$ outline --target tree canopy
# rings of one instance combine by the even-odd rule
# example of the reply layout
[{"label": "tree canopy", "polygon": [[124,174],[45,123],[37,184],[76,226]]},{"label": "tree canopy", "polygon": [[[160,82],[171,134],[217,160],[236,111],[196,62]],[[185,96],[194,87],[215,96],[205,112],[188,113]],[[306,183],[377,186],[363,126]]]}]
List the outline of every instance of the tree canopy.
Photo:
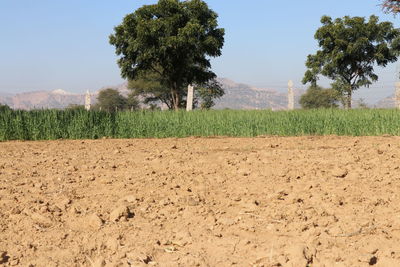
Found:
[{"label": "tree canopy", "polygon": [[316,54],[308,56],[306,63],[308,69],[303,79],[303,83],[309,83],[316,85],[319,75],[326,76],[334,81],[332,86],[342,94],[345,99],[345,108],[351,108],[351,100],[353,91],[361,87],[370,85],[379,79],[374,70],[374,66],[386,66],[389,62],[396,62],[400,47],[400,31],[394,28],[391,22],[379,22],[378,16],[371,16],[368,21],[363,17],[351,17],[347,16],[333,20],[331,17],[323,16],[321,20],[322,26],[316,31],[315,38],[318,42],[320,48]]},{"label": "tree canopy", "polygon": [[85,110],[85,105],[75,104],[70,104],[65,108],[68,110],[83,110],[81,111]]},{"label": "tree canopy", "polygon": [[217,20],[218,16],[203,0],[190,0],[182,2],[178,0],[159,0],[157,4],[143,6],[125,17],[122,23],[114,29],[115,33],[110,36],[110,43],[116,47],[116,54],[120,57],[118,61],[122,77],[131,80],[137,80],[150,75],[158,74],[158,84],[154,91],[159,98],[164,99],[169,94],[172,108],[177,109],[182,106],[185,88],[190,84],[204,84],[216,77],[215,73],[211,71],[210,57],[220,56],[224,41],[224,29],[218,27]]},{"label": "tree canopy", "polygon": [[312,85],[307,89],[306,93],[301,96],[300,101],[302,108],[307,109],[330,108],[337,108],[338,106],[337,101],[338,103],[340,97],[337,91],[333,89],[325,89],[319,86],[316,86]]},{"label": "tree canopy", "polygon": [[4,104],[1,104],[0,102],[0,112],[11,111],[12,110],[8,105]]},{"label": "tree canopy", "polygon": [[117,90],[109,88],[100,91],[98,96],[97,98],[98,102],[95,107],[95,108],[110,112],[114,112],[118,110],[135,110],[139,108],[139,103],[135,96],[134,95],[130,95],[126,98],[120,94]]},{"label": "tree canopy", "polygon": [[215,104],[215,100],[220,98],[225,94],[225,90],[222,87],[221,83],[214,79],[207,83],[196,87],[195,93],[194,106],[203,109],[208,109],[212,108]]}]

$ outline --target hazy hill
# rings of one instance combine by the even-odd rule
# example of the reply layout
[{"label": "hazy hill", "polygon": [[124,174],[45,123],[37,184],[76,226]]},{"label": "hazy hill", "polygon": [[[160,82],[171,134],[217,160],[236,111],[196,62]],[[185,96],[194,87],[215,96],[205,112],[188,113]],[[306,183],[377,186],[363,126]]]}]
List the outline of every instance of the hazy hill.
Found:
[{"label": "hazy hill", "polygon": [[376,108],[395,108],[395,98],[394,94],[392,95],[387,97],[377,102],[375,105]]},{"label": "hazy hill", "polygon": [[[60,89],[52,91],[36,91],[30,92],[20,93],[13,95],[0,95],[0,103],[6,104],[15,109],[23,109],[27,110],[31,109],[52,108],[56,108],[61,109],[66,107],[71,104],[75,104],[84,105],[84,94],[75,94],[69,93]],[[92,96],[92,100],[95,101],[96,96]]]},{"label": "hazy hill", "polygon": [[[237,83],[228,79],[219,79],[226,93],[224,97],[217,101],[215,108],[220,109],[228,108],[233,109],[270,109],[277,110],[286,109],[287,105],[287,95],[271,89],[266,89],[258,88],[245,84]],[[70,93],[60,89],[51,91],[37,91],[14,94],[0,94],[0,103],[6,104],[15,109],[25,109],[27,110],[37,108],[57,108],[61,109],[66,107],[71,104],[75,104],[84,105],[85,93],[80,94]],[[99,90],[92,93],[92,105],[96,102],[98,92],[102,89],[111,88],[119,90],[123,95],[127,95],[129,91],[126,83],[120,85],[103,87]],[[299,90],[295,90],[295,102],[298,108],[298,100],[303,91]]]},{"label": "hazy hill", "polygon": [[[222,84],[225,91],[225,95],[221,99],[216,102],[215,108],[218,109],[230,108],[231,109],[266,109],[279,110],[286,109],[288,104],[287,94],[278,92],[278,91],[270,89],[257,88],[249,85],[240,83],[236,83],[228,79],[223,78],[219,80]],[[298,109],[300,107],[299,102],[299,98],[305,92],[302,90],[295,90],[295,105]]]}]

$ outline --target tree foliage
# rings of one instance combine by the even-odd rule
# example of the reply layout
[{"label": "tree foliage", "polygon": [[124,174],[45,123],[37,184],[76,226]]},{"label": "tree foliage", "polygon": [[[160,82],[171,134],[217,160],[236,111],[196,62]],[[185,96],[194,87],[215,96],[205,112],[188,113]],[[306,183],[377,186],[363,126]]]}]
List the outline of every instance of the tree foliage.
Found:
[{"label": "tree foliage", "polygon": [[[147,76],[149,71],[157,73],[161,78],[160,83],[163,87],[168,89],[172,101],[171,105],[175,110],[182,106],[183,90],[190,84],[204,84],[217,76],[211,70],[210,57],[220,56],[224,41],[224,29],[218,27],[217,20],[218,16],[203,0],[188,0],[182,2],[178,0],[159,0],[157,4],[151,5],[146,5],[127,15],[119,26],[115,27],[115,32],[110,37],[110,43],[116,47],[116,54],[120,56],[118,62],[122,77],[134,81],[142,75]],[[159,91],[164,96],[167,93]]]},{"label": "tree foliage", "polygon": [[316,54],[308,56],[306,63],[308,69],[303,79],[303,83],[309,82],[315,86],[319,75],[326,76],[335,82],[331,85],[342,94],[345,99],[345,108],[351,108],[351,100],[353,91],[361,87],[370,85],[379,79],[374,70],[375,65],[385,67],[388,63],[396,61],[400,47],[400,31],[394,28],[391,22],[380,22],[377,16],[371,16],[367,22],[364,17],[351,17],[347,16],[333,20],[327,16],[323,16],[321,20],[322,25],[315,34],[315,38],[318,42],[320,49]]},{"label": "tree foliage", "polygon": [[337,104],[340,99],[340,96],[336,90],[332,89],[325,89],[319,86],[315,86],[311,85],[307,90],[306,93],[301,96],[300,101],[302,108],[307,109],[330,108],[337,108],[339,104]]},{"label": "tree foliage", "polygon": [[140,108],[140,103],[137,97],[133,92],[129,93],[126,99],[125,105],[125,109],[130,111],[137,110]]},{"label": "tree foliage", "polygon": [[[128,88],[132,90],[132,94],[142,97],[144,104],[156,104],[161,102],[166,105],[169,109],[173,109],[174,107],[173,95],[170,93],[170,89],[165,85],[162,84],[163,79],[159,73],[154,71],[146,71],[148,72],[143,72],[134,80],[129,80],[128,84]],[[179,108],[183,108],[185,105],[185,101],[182,96],[178,105]],[[178,89],[181,96],[185,95],[185,91],[183,87]]]},{"label": "tree foliage", "polygon": [[384,11],[388,13],[392,13],[396,14],[400,12],[400,0],[384,0],[382,3],[382,7]]},{"label": "tree foliage", "polygon": [[[128,88],[132,90],[133,95],[140,96],[145,104],[154,104],[161,103],[166,105],[170,109],[174,109],[174,101],[169,89],[166,85],[161,84],[162,79],[158,73],[150,71],[139,76],[138,79],[129,81]],[[221,98],[225,93],[225,92],[220,83],[215,79],[211,79],[211,80],[202,84],[196,84],[194,93],[194,108],[210,109],[211,107],[215,105],[215,99]],[[180,108],[185,108],[186,106],[187,87],[179,88],[179,94],[182,96],[178,106]]]},{"label": "tree foliage", "polygon": [[85,105],[75,104],[70,104],[65,108],[68,110],[85,110]]},{"label": "tree foliage", "polygon": [[128,95],[128,98],[126,98],[120,94],[117,90],[109,88],[108,89],[102,90],[100,91],[98,96],[97,98],[98,102],[95,107],[95,109],[100,109],[105,111],[112,112],[124,110],[135,110],[139,108],[139,103],[135,96],[133,95]]},{"label": "tree foliage", "polygon": [[221,83],[214,79],[206,83],[195,88],[195,91],[194,106],[203,109],[208,109],[212,108],[215,104],[215,100],[221,98],[225,93],[224,88],[223,90]]},{"label": "tree foliage", "polygon": [[1,104],[0,102],[0,112],[11,111],[12,110],[8,105],[4,104]]}]

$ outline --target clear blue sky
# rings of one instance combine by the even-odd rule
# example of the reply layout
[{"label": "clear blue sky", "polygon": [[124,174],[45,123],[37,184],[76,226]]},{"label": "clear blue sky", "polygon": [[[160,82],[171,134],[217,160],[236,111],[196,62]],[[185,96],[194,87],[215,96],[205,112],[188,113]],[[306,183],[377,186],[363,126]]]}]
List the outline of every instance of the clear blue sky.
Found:
[{"label": "clear blue sky", "polygon": [[[108,44],[108,37],[113,31],[113,27],[121,23],[124,16],[145,4],[155,3],[155,0],[98,0],[94,1],[70,0],[59,1],[49,0],[0,0],[0,92],[19,92],[37,90],[51,90],[60,88],[72,92],[83,92],[87,89],[96,90],[104,86],[122,83],[113,47]],[[284,90],[289,79],[293,80],[298,87],[305,87],[299,83],[305,71],[304,63],[308,54],[316,52],[317,46],[313,36],[320,24],[319,20],[323,14],[334,17],[379,15],[382,20],[391,20],[398,28],[400,18],[383,14],[379,6],[379,0],[291,0],[283,1],[261,0],[206,0],[210,7],[219,14],[219,26],[226,28],[226,38],[222,57],[213,60],[213,69],[219,76],[261,87]],[[370,102],[391,94],[400,69],[397,63],[379,71],[381,81],[368,89],[361,89],[357,97],[363,97]]]}]

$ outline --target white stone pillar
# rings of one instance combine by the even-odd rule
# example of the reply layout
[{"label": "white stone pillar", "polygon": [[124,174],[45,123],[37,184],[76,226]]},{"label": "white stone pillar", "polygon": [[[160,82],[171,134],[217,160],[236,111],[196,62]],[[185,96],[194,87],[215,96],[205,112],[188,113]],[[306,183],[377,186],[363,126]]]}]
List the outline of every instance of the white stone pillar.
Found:
[{"label": "white stone pillar", "polygon": [[191,85],[188,86],[187,100],[187,104],[186,109],[187,111],[191,111],[193,108],[193,101],[194,91],[194,87]]},{"label": "white stone pillar", "polygon": [[288,85],[288,110],[294,110],[294,93],[293,88],[294,84],[293,84],[292,80],[289,80]]},{"label": "white stone pillar", "polygon": [[395,100],[395,105],[397,109],[400,109],[400,82],[397,82],[396,85]]},{"label": "white stone pillar", "polygon": [[85,108],[88,112],[90,110],[91,106],[91,100],[89,90],[87,90],[85,97]]}]

